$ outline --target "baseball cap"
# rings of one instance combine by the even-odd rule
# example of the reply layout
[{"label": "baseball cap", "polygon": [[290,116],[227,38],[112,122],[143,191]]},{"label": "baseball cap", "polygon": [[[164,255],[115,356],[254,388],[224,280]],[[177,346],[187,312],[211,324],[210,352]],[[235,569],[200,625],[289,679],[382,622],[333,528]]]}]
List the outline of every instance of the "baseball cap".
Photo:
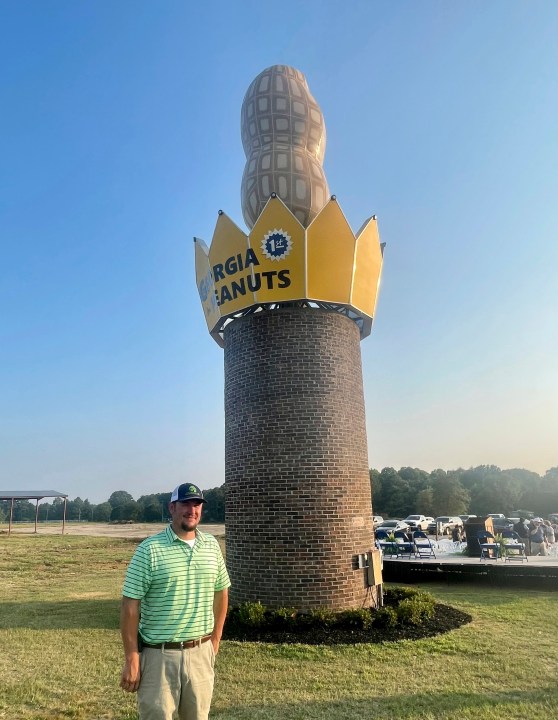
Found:
[{"label": "baseball cap", "polygon": [[198,500],[205,504],[206,501],[200,488],[192,483],[185,483],[176,487],[172,492],[170,502],[184,502],[190,500]]}]

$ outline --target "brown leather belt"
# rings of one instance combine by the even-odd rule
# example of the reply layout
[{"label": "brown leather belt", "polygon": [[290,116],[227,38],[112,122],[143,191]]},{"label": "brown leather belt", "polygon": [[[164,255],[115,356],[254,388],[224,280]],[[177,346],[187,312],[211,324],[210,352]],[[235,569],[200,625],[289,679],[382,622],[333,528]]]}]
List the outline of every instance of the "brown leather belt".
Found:
[{"label": "brown leather belt", "polygon": [[206,642],[211,639],[211,634],[197,639],[180,642],[170,642],[155,644],[150,644],[143,641],[143,647],[155,649],[180,650],[196,647]]}]

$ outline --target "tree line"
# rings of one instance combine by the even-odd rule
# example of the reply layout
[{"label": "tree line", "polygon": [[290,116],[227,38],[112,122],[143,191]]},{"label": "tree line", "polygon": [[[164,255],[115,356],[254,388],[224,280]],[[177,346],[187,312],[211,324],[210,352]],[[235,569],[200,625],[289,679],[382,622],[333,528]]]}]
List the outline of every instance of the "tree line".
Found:
[{"label": "tree line", "polygon": [[[501,512],[508,516],[519,510],[528,510],[544,516],[551,512],[558,512],[558,467],[551,468],[542,476],[524,469],[502,470],[494,465],[483,465],[475,468],[451,470],[447,471],[439,469],[429,472],[417,468],[403,467],[398,470],[387,466],[381,470],[370,469],[370,476],[373,512],[384,517],[403,517],[416,513],[432,516],[470,514],[482,516],[492,512]],[[167,508],[171,493],[160,493],[141,496],[137,501],[127,491],[117,490],[104,503],[94,504],[79,497],[67,501],[66,518],[71,521],[118,522],[165,522],[168,518]],[[206,502],[203,512],[203,522],[220,523],[225,522],[225,485],[204,491]],[[64,500],[56,497],[52,502],[41,503],[37,519],[41,521],[62,520]],[[35,521],[35,504],[26,500],[15,500],[14,505],[13,521]],[[10,509],[10,501],[1,501],[0,506],[0,521],[8,520]]]},{"label": "tree line", "polygon": [[416,468],[404,467],[397,471],[389,466],[380,471],[370,469],[373,513],[384,517],[403,518],[410,514],[423,514],[429,516],[472,514],[485,517],[488,513],[500,512],[507,516],[514,514],[519,510],[530,511],[546,517],[549,513],[558,512],[558,467],[551,468],[542,477],[536,473],[523,469],[502,470],[495,465],[484,465],[473,468],[446,471],[439,469],[429,472]]},{"label": "tree line", "polygon": [[[79,497],[72,500],[67,500],[66,519],[70,521],[114,522],[166,522],[168,518],[168,505],[171,496],[171,492],[146,495],[142,496],[136,501],[131,494],[123,490],[119,490],[112,493],[106,502],[93,504],[87,499],[83,500]],[[203,522],[224,523],[224,486],[204,491],[205,504],[203,512]],[[39,505],[38,520],[43,521],[63,520],[64,499],[55,497],[52,502],[46,502]],[[25,500],[15,500],[13,515],[14,521],[29,521],[34,522],[36,509],[35,503]],[[10,501],[1,501],[0,506],[0,521],[9,519]]]}]

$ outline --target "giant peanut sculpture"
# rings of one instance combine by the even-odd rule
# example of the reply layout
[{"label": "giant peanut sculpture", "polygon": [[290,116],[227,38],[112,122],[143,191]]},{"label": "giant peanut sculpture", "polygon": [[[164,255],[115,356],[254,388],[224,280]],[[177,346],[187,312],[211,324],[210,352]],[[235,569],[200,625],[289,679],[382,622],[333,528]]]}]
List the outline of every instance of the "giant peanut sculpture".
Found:
[{"label": "giant peanut sculpture", "polygon": [[305,228],[329,200],[329,190],[322,166],[326,144],[326,134],[324,121],[320,108],[310,92],[304,75],[294,68],[283,65],[275,65],[261,72],[250,84],[242,105],[241,120],[242,141],[247,160],[241,188],[243,217],[248,227],[252,228],[272,193],[276,193]]}]

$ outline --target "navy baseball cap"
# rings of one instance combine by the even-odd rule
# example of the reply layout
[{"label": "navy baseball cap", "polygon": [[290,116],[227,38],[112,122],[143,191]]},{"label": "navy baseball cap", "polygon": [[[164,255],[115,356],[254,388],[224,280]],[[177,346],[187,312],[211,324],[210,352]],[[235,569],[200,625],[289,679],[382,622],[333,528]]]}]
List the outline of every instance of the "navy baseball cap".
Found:
[{"label": "navy baseball cap", "polygon": [[204,498],[203,493],[199,487],[191,483],[185,483],[176,487],[172,492],[170,502],[183,502],[191,500],[198,500],[203,503],[207,502]]}]

